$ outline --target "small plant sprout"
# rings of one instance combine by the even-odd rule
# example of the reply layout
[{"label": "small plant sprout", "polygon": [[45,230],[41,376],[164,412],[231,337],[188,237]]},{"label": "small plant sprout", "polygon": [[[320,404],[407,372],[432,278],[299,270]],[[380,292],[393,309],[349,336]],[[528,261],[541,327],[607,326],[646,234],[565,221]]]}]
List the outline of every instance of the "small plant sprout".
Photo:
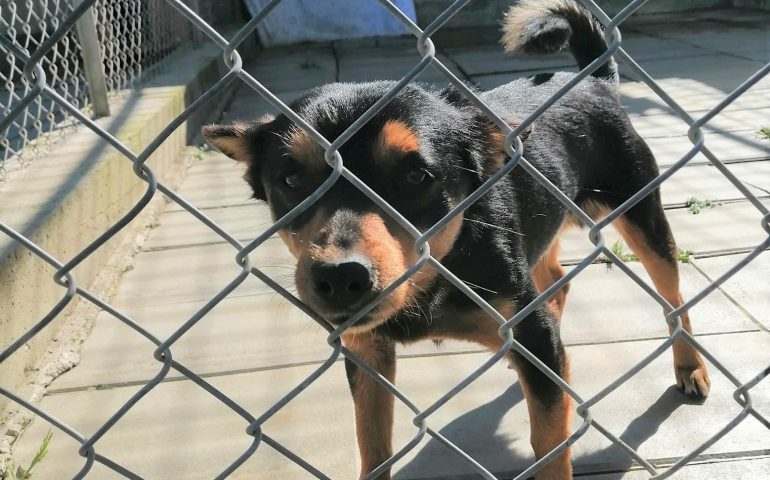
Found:
[{"label": "small plant sprout", "polygon": [[32,478],[32,471],[34,467],[44,459],[47,454],[49,445],[53,434],[50,429],[43,439],[39,447],[37,452],[26,469],[20,466],[15,469],[12,461],[8,460],[6,462],[7,476],[8,474],[7,480],[27,480]]},{"label": "small plant sprout", "polygon": [[627,249],[622,239],[618,239],[612,244],[611,251],[624,262],[634,262],[638,261],[638,257],[632,252]]},{"label": "small plant sprout", "polygon": [[766,126],[761,126],[757,132],[757,135],[762,138],[768,140],[770,140],[770,127]]},{"label": "small plant sprout", "polygon": [[710,208],[714,208],[722,204],[720,201],[714,200],[701,200],[696,197],[691,197],[685,202],[685,206],[689,209],[692,214],[699,214],[703,209]]},{"label": "small plant sprout", "polygon": [[689,250],[678,250],[677,254],[677,258],[679,262],[687,264],[692,262],[693,257],[694,253],[693,251],[688,249]]},{"label": "small plant sprout", "polygon": [[[622,239],[617,239],[612,245],[610,249],[622,262],[635,262],[639,261],[638,257],[632,252],[627,249]],[[597,258],[597,263],[605,263],[608,271],[613,267],[613,263],[606,255],[602,255]]]}]

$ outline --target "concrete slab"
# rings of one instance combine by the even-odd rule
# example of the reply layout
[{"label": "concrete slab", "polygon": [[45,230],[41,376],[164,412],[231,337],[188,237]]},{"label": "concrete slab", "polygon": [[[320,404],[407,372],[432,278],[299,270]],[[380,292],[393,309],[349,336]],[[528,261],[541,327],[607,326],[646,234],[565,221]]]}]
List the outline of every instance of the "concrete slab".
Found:
[{"label": "concrete slab", "polygon": [[[175,360],[201,374],[227,375],[240,371],[255,371],[320,362],[329,357],[332,349],[327,343],[325,330],[277,294],[227,298],[173,345],[172,352]],[[152,356],[155,345],[106,312],[102,312],[97,318],[96,324],[88,342],[83,346],[81,363],[68,374],[61,377],[51,386],[52,392],[146,381],[158,372],[160,365]],[[131,317],[163,341],[167,338],[199,309],[205,305],[203,301],[160,305],[136,309]],[[182,376],[173,370],[168,376],[176,378]]]},{"label": "concrete slab", "polygon": [[258,61],[246,65],[245,69],[267,88],[274,92],[283,92],[303,90],[319,85],[335,81],[336,73],[336,67],[334,53],[330,45],[324,44],[322,45],[303,45],[302,48],[292,47],[269,49],[262,52]]},{"label": "concrete slab", "polygon": [[[227,159],[227,168],[218,169],[207,175],[198,175],[189,179],[179,191],[180,195],[198,207],[205,209],[205,214],[238,239],[245,242],[250,241],[267,228],[272,222],[268,209],[263,203],[250,199],[249,187],[241,178],[241,166]],[[682,206],[693,197],[702,200],[732,200],[744,198],[740,191],[714,167],[709,165],[684,166],[661,186],[664,205]],[[179,206],[173,203],[159,221],[161,227],[155,230],[144,245],[149,250],[222,242],[221,237]],[[730,169],[738,178],[751,184],[750,189],[757,197],[770,196],[770,161],[730,164]],[[192,167],[191,174],[195,171],[196,167]]]},{"label": "concrete slab", "polygon": [[[561,326],[561,332],[564,342],[571,345],[637,340],[668,337],[667,329],[660,306],[637,284],[618,268],[609,268],[605,265],[591,265],[572,281]],[[689,311],[697,335],[757,330],[758,326],[722,294],[716,292],[703,300]],[[708,286],[709,281],[691,265],[681,264],[680,269],[680,284],[683,298],[690,298]],[[629,267],[648,284],[653,284],[640,263],[630,262]]]},{"label": "concrete slab", "polygon": [[[655,78],[656,82],[684,109],[695,118],[700,117],[699,113],[711,109],[724,99],[729,92],[706,83],[699,79],[671,77]],[[665,113],[673,114],[672,110],[643,82],[624,82],[620,84],[621,103],[631,115],[644,113],[648,114]],[[768,101],[767,86],[759,84],[750,89],[725,108],[723,115],[727,112],[741,110],[752,110],[768,107]],[[748,78],[748,74],[743,80]]]},{"label": "concrete slab", "polygon": [[[345,48],[337,50],[338,68],[338,80],[345,82],[360,82],[382,80],[397,80],[401,78],[420,62],[422,57],[417,50],[414,41],[399,47],[383,49],[379,48]],[[432,67],[429,67],[418,76],[417,81],[442,86],[448,85],[448,81],[445,76]],[[465,76],[450,59],[440,54],[436,57],[461,80],[466,80]]]},{"label": "concrete slab", "polygon": [[[325,330],[277,294],[266,294],[227,298],[178,341],[172,351],[175,359],[197,372],[209,375],[270,369],[322,362],[330,353]],[[607,269],[605,265],[591,265],[573,281],[562,326],[562,338],[568,345],[666,338],[666,327],[659,306],[618,269]],[[157,373],[160,364],[151,357],[156,346],[105,312],[101,312],[88,342],[83,346],[81,363],[68,374],[58,379],[52,387],[53,391],[145,381]],[[697,334],[707,334],[757,330],[756,326],[719,291],[705,299],[691,311]],[[132,308],[132,318],[161,339],[167,338],[206,302],[186,302]],[[399,355],[406,357],[478,352],[484,350],[476,344],[446,341],[438,349],[430,342],[421,342],[399,349]],[[707,286],[706,278],[691,266],[683,265],[681,271],[683,296],[690,297]],[[629,266],[646,281],[651,282],[639,263],[634,263]],[[607,298],[623,299],[622,303],[607,302]]]},{"label": "concrete slab", "polygon": [[[632,123],[637,132],[644,138],[661,137],[686,136],[690,126],[679,116],[671,114],[659,114],[655,115],[637,114],[632,111],[628,113]],[[722,114],[709,121],[703,128],[708,133],[733,132],[742,132],[747,131],[753,133],[757,130],[747,123],[731,119]]]},{"label": "concrete slab", "polygon": [[[723,284],[720,288],[734,301],[749,313],[758,322],[770,331],[770,295],[768,295],[768,285],[767,278],[770,271],[770,253],[764,252]],[[694,265],[712,279],[716,279],[740,261],[746,255],[732,255],[713,258],[698,259]]]},{"label": "concrete slab", "polygon": [[737,56],[748,56],[753,59],[758,60],[770,61],[770,32],[765,28],[738,28],[732,27],[728,29],[722,28],[710,29],[702,31],[683,31],[675,32],[671,31],[659,32],[660,36],[666,39],[672,39],[690,45]]},{"label": "concrete slab", "polygon": [[549,69],[560,70],[569,68],[574,66],[574,59],[567,53],[545,56],[505,55],[501,46],[497,45],[484,46],[466,47],[446,49],[444,53],[458,64],[466,74],[472,76],[508,72],[522,72],[532,70]]},{"label": "concrete slab", "polygon": [[[218,152],[210,151],[202,155],[201,160],[193,164],[189,169],[184,183],[175,191],[181,197],[200,209],[218,208],[255,203],[251,198],[252,192],[249,186],[242,178],[245,172],[243,165]],[[175,203],[170,203],[166,211],[169,212],[176,211],[180,212],[185,210]]]},{"label": "concrete slab", "polygon": [[[770,142],[762,140],[752,131],[734,132],[706,132],[705,139],[705,145],[721,162],[730,162],[748,160],[759,160],[770,159]],[[672,165],[685,156],[694,145],[686,136],[673,136],[669,137],[645,138],[660,166]],[[705,156],[699,153],[690,160],[689,164],[701,164],[710,162]]]},{"label": "concrete slab", "polygon": [[[158,305],[170,303],[210,300],[238,276],[243,269],[235,263],[236,250],[228,244],[219,244],[146,252],[136,258],[135,267],[125,274],[122,287],[113,299],[113,305],[127,309],[129,314],[138,305]],[[271,252],[282,252],[284,247],[280,243],[268,241],[260,249],[265,255],[260,266],[274,278],[282,282],[286,287],[290,287],[290,278],[286,275],[285,266],[278,264],[272,260],[275,256]],[[240,295],[269,293],[273,291],[252,276],[248,276],[232,295]]]},{"label": "concrete slab", "polygon": [[[762,214],[748,202],[721,205],[713,208],[707,208],[696,214],[685,208],[668,210],[666,213],[679,249],[692,251],[697,255],[734,251],[744,251],[752,248],[768,237],[760,225]],[[582,259],[593,249],[587,238],[587,231],[572,228],[563,235],[561,245],[561,259]],[[606,245],[610,246],[617,240],[621,238],[613,228],[608,228],[603,231]]]},{"label": "concrete slab", "polygon": [[[276,115],[280,112],[249,86],[244,85],[240,90],[226,110],[222,111],[222,117],[221,122],[254,120],[268,113]],[[278,89],[269,89],[272,93],[288,106],[308,89],[317,85],[308,85],[308,87],[299,89],[282,91]]]},{"label": "concrete slab", "polygon": [[[681,208],[692,198],[702,201],[732,201],[745,199],[742,193],[725,177],[716,168],[705,165],[683,167],[661,185],[664,205]],[[201,245],[225,242],[220,236],[186,211],[177,210],[163,214],[159,221],[160,227],[154,231],[145,244],[145,250],[152,250]],[[253,201],[246,204],[230,206],[226,208],[210,208],[205,211],[206,215],[226,231],[245,243],[255,238],[273,223],[266,205]],[[730,170],[740,179],[750,183],[749,189],[759,197],[768,197],[770,188],[770,161],[729,165]],[[258,248],[253,258],[259,258],[265,255],[290,262],[292,257],[287,251],[271,250],[263,255]],[[685,213],[692,215],[688,209],[684,211],[672,210],[668,214],[689,219]],[[279,247],[280,241],[276,235],[270,240],[270,244]],[[703,223],[698,222],[698,229],[702,231]],[[703,217],[696,217],[696,221]]]},{"label": "concrete slab", "polygon": [[[721,172],[711,165],[697,165],[693,166],[686,166],[676,172],[661,185],[661,195],[664,206],[681,206],[694,197],[699,200],[732,200],[745,198],[741,192]],[[761,198],[770,195],[770,160],[758,162],[734,163],[729,165],[728,169],[746,185],[752,193]]]},{"label": "concrete slab", "polygon": [[633,58],[637,61],[650,60],[654,60],[666,58],[679,58],[713,54],[714,52],[699,45],[694,45],[687,43],[639,33],[621,28],[622,38],[621,47]]},{"label": "concrete slab", "polygon": [[[251,438],[243,433],[248,423],[190,381],[163,383],[150,392],[96,445],[98,451],[145,478],[168,478],[169,474],[190,480],[212,478],[249,447]],[[683,405],[681,395],[674,389],[669,354],[664,354],[592,409],[594,418],[650,459],[680,457],[704,441],[741,411],[732,398],[733,388],[721,374],[712,369],[713,391],[704,405]],[[429,418],[429,424],[500,476],[522,470],[533,461],[528,439],[528,423],[520,389],[514,384],[515,373],[497,365]],[[351,404],[342,365],[338,363],[266,423],[263,431],[333,478],[354,478],[356,474]],[[398,385],[421,408],[429,405],[487,358],[486,354],[465,355],[401,360]],[[594,394],[653,349],[658,341],[571,347],[573,385],[583,396]],[[314,367],[300,367],[212,378],[212,384],[257,416],[313,371]],[[57,394],[45,397],[42,407],[87,435],[95,431],[138,387],[129,387]],[[765,332],[704,336],[700,341],[742,381],[756,374],[757,365],[767,364],[770,338]],[[430,440],[397,463],[395,479],[445,478],[470,472],[458,459]],[[593,429],[576,443],[573,452],[576,472],[591,473],[625,470],[632,464]],[[706,452],[730,457],[761,449],[770,441],[770,432],[750,416]],[[280,455],[263,445],[237,472],[234,478],[307,478]],[[76,453],[76,445],[57,432],[46,460],[37,467],[40,478],[70,477],[84,463]],[[410,413],[397,401],[394,446],[402,446],[415,435]],[[37,419],[22,439],[16,454],[27,459],[49,426]],[[752,391],[758,409],[770,407],[770,384],[763,382]],[[184,438],[185,448],[178,448],[180,438]]]},{"label": "concrete slab", "polygon": [[[676,480],[700,480],[710,478],[727,478],[737,480],[750,480],[764,478],[770,473],[770,459],[766,456],[760,456],[753,458],[717,459],[693,465],[689,465],[680,470],[669,478]],[[645,480],[650,478],[650,474],[645,470],[639,469],[634,471],[593,475],[580,477],[585,480]]]},{"label": "concrete slab", "polygon": [[[575,60],[567,53],[549,56],[506,55],[498,45],[481,46],[452,48],[443,51],[452,59],[470,76],[485,75],[510,72],[518,72],[547,69],[562,70],[574,68]],[[676,42],[633,32],[629,32],[623,35],[622,47],[636,60],[651,59],[691,57],[701,55],[713,55],[713,51],[694,46],[681,42]]]},{"label": "concrete slab", "polygon": [[[723,115],[728,118],[741,122],[753,128],[755,132],[762,126],[766,126],[770,117],[770,106],[763,104],[767,108],[761,108],[737,110],[726,110]],[[760,90],[767,95],[770,96],[770,91],[764,90]],[[764,138],[757,134],[755,137],[759,139]]]},{"label": "concrete slab", "polygon": [[[224,242],[223,238],[186,211],[177,210],[163,214],[159,220],[160,225],[148,239],[144,246],[146,250],[152,250],[173,248]],[[268,207],[253,200],[249,204],[218,208],[209,208],[204,213],[232,236],[245,243],[254,239],[273,224]],[[288,249],[284,252],[270,252],[270,256],[279,253],[280,258],[291,258]],[[272,237],[278,239],[277,234]]]}]

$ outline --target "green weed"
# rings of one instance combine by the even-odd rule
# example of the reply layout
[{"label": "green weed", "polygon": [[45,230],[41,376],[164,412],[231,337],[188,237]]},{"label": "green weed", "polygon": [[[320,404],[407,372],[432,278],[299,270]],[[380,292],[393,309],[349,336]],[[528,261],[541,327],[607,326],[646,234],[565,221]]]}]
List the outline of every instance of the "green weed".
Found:
[{"label": "green weed", "polygon": [[47,454],[49,445],[53,434],[50,429],[40,444],[37,452],[27,468],[26,469],[20,466],[14,468],[13,462],[11,460],[7,460],[5,465],[7,470],[6,475],[7,480],[27,480],[31,478],[33,468],[43,460]]},{"label": "green weed", "polygon": [[696,197],[691,197],[685,202],[685,206],[689,209],[692,214],[699,214],[703,209],[710,208],[714,208],[721,205],[721,202],[714,200],[701,200]]},{"label": "green weed", "polygon": [[686,264],[691,262],[694,254],[695,253],[691,250],[679,250],[677,254],[677,260],[682,263]]},{"label": "green weed", "polygon": [[763,138],[763,139],[767,139],[770,140],[770,127],[766,126],[761,126],[757,132],[757,135]]},{"label": "green weed", "polygon": [[622,239],[619,239],[612,244],[611,250],[614,254],[624,262],[634,262],[639,261],[638,257],[634,253],[627,249]]}]

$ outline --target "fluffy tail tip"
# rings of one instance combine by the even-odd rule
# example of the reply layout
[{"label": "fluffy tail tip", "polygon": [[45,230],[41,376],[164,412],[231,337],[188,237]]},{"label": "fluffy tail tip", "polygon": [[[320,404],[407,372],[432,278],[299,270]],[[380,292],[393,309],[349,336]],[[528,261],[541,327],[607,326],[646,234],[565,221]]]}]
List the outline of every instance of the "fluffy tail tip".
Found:
[{"label": "fluffy tail tip", "polygon": [[567,19],[560,15],[554,15],[555,11],[573,10],[578,7],[572,2],[567,0],[522,0],[509,8],[504,19],[502,29],[503,35],[501,41],[506,53],[548,54],[560,51],[567,47],[572,33],[572,29]]}]

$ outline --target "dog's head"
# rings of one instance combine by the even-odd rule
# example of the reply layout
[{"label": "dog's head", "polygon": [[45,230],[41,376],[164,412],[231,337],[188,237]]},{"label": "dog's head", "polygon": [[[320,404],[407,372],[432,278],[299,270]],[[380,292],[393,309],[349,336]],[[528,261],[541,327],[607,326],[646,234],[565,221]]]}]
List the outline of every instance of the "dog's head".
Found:
[{"label": "dog's head", "polygon": [[[444,216],[505,159],[502,146],[504,136],[478,112],[443,95],[410,85],[340,148],[345,166],[423,232]],[[414,239],[394,220],[342,176],[319,200],[280,231],[280,235],[297,260],[295,280],[300,298],[332,324],[341,324],[396,279],[419,258]],[[308,196],[330,175],[331,169],[325,161],[323,148],[282,114],[277,117],[264,117],[256,122],[206,126],[203,134],[212,145],[227,155],[247,165],[245,178],[253,189],[254,197],[267,202],[275,219],[280,218]],[[312,90],[292,104],[293,109],[327,139],[334,140],[394,85],[390,81],[365,84],[332,84]],[[426,267],[395,289],[387,298],[354,326],[354,330],[367,330],[383,323],[411,304],[415,298],[430,287],[436,273]],[[462,229],[463,218],[460,214],[429,240],[431,255],[440,261],[451,251]]]}]

